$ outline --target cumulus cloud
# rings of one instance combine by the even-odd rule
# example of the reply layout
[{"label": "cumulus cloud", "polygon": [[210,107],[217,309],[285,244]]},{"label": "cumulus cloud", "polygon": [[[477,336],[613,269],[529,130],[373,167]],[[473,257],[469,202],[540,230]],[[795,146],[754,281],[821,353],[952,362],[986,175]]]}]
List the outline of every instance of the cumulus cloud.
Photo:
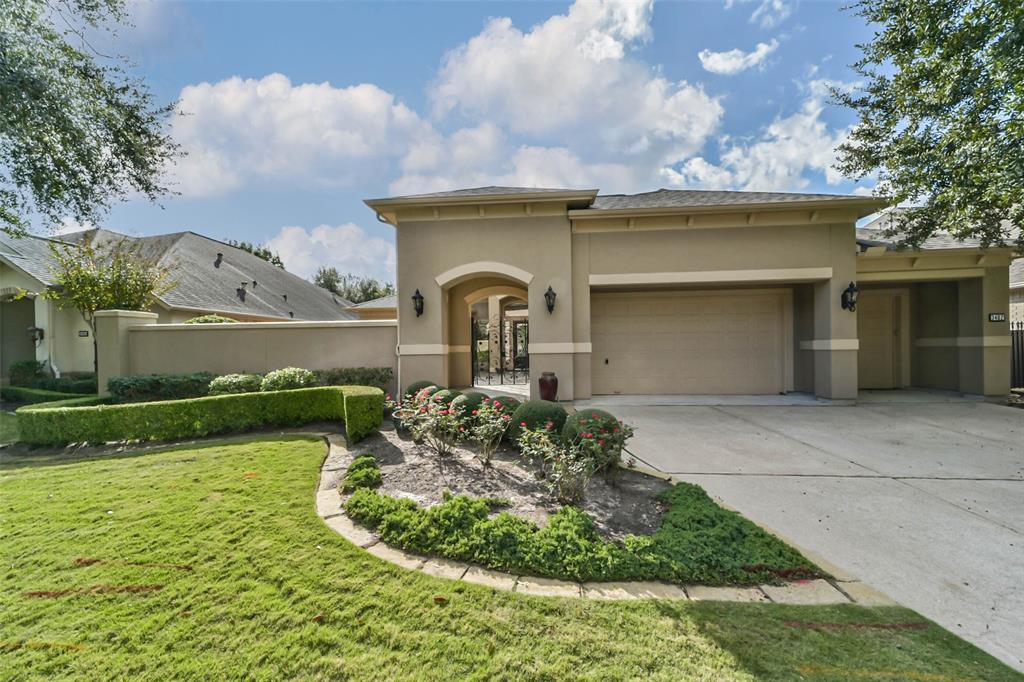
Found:
[{"label": "cumulus cloud", "polygon": [[754,2],[758,3],[749,18],[749,22],[758,24],[763,28],[772,28],[780,24],[792,14],[794,4],[785,0],[726,0],[725,5],[726,9],[730,9],[738,3],[747,3]]},{"label": "cumulus cloud", "polygon": [[706,49],[699,51],[698,56],[704,69],[710,72],[722,75],[733,75],[750,68],[763,65],[768,56],[778,48],[779,44],[777,40],[773,39],[767,43],[759,42],[752,52],[745,52],[739,48],[726,51],[716,52]]},{"label": "cumulus cloud", "polygon": [[557,15],[523,33],[507,18],[493,18],[477,36],[447,54],[431,94],[436,117],[459,114],[473,120],[489,120],[513,133],[529,136],[534,143],[579,142],[592,154],[609,157],[625,155],[658,163],[673,162],[698,150],[719,124],[723,110],[718,98],[708,95],[700,85],[668,81],[650,66],[630,55],[631,50],[650,38],[651,2],[577,2],[563,15]]},{"label": "cumulus cloud", "polygon": [[388,171],[389,163],[404,155],[416,139],[433,133],[430,124],[377,85],[362,84],[339,88],[327,83],[293,85],[285,75],[272,74],[260,79],[230,78],[222,81],[188,86],[181,91],[179,109],[184,114],[173,119],[172,136],[188,154],[177,162],[172,174],[179,190],[187,197],[206,196],[227,192],[251,180],[282,180],[336,187]]},{"label": "cumulus cloud", "polygon": [[336,226],[322,225],[309,229],[297,226],[282,227],[266,244],[271,250],[278,253],[290,272],[310,279],[320,266],[335,266],[341,273],[350,272],[360,275],[367,275],[394,282],[396,257],[395,246],[390,240],[372,236],[356,224],[348,223]]},{"label": "cumulus cloud", "polygon": [[663,178],[672,185],[717,188],[730,187],[747,190],[776,191],[799,190],[810,182],[804,175],[807,171],[822,173],[829,185],[839,184],[844,178],[832,167],[836,160],[836,147],[848,136],[849,128],[832,130],[822,118],[830,82],[825,80],[814,80],[806,87],[807,96],[798,112],[786,117],[777,117],[754,142],[724,138],[720,142],[719,164],[714,164],[701,157],[688,160],[678,169],[667,168],[663,172]]}]

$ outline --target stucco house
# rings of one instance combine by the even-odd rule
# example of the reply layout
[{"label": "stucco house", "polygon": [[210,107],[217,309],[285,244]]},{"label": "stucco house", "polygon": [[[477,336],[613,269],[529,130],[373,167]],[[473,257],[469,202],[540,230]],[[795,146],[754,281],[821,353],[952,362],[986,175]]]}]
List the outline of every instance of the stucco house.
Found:
[{"label": "stucco house", "polygon": [[[76,245],[89,236],[97,246],[109,241],[127,239],[137,244],[142,253],[170,268],[176,287],[154,299],[151,309],[162,323],[179,323],[203,314],[219,314],[241,321],[340,320],[358,319],[349,309],[352,303],[234,246],[191,232],[136,238],[101,229],[66,234],[54,239]],[[16,238],[0,233],[0,379],[5,378],[11,362],[33,359],[49,363],[56,372],[87,371],[93,370],[93,344],[86,324],[75,310],[60,310],[57,304],[36,295],[52,285],[50,239],[34,236]],[[28,297],[17,297],[21,291],[28,291]]]},{"label": "stucco house", "polygon": [[456,387],[473,383],[474,307],[495,297],[527,303],[529,374],[533,396],[542,372],[555,372],[562,401],[619,394],[774,394],[798,391],[829,399],[855,399],[859,389],[937,388],[990,396],[1005,395],[1009,387],[1009,268],[1013,251],[938,239],[915,251],[899,250],[871,229],[858,231],[855,223],[883,208],[884,203],[870,197],[799,193],[663,190],[631,195],[601,195],[597,189],[482,188],[365,200],[379,219],[396,227],[397,257],[398,378],[402,386],[424,379]]}]

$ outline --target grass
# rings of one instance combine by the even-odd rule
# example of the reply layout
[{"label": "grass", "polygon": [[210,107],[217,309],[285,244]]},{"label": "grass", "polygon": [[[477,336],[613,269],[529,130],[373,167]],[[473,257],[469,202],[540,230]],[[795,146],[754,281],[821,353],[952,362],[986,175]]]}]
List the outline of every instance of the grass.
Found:
[{"label": "grass", "polygon": [[8,412],[0,411],[0,444],[16,442],[18,438],[17,417],[13,412]]},{"label": "grass", "polygon": [[749,585],[822,576],[822,572],[798,552],[736,512],[722,509],[698,486],[682,482],[664,491],[659,499],[667,508],[660,527],[650,535],[628,535],[621,544],[602,539],[592,518],[579,508],[564,507],[552,514],[544,527],[507,512],[493,513],[493,505],[484,499],[467,496],[448,497],[441,503],[425,509],[409,499],[399,499],[371,490],[381,484],[381,476],[373,456],[357,457],[346,474],[342,488],[345,493],[355,491],[345,504],[348,515],[375,530],[385,542],[417,553],[467,561],[507,572],[581,581],[655,580],[716,585]]},{"label": "grass", "polygon": [[899,608],[815,607],[697,602],[607,602],[535,598],[437,579],[379,561],[329,530],[314,514],[313,495],[325,445],[311,438],[276,436],[88,458],[57,455],[2,456],[0,468],[0,679],[306,679],[486,679],[917,680],[1008,680],[1020,678],[992,658],[908,610]]}]

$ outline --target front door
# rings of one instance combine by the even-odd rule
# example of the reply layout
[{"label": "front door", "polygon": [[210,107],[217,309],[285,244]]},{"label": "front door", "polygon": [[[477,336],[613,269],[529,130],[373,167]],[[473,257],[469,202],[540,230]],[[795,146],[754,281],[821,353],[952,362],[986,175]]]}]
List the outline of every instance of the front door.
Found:
[{"label": "front door", "polygon": [[857,324],[859,341],[858,362],[858,384],[860,389],[892,389],[896,387],[896,346],[898,338],[897,315],[897,297],[890,293],[863,291],[860,295],[857,304]]}]

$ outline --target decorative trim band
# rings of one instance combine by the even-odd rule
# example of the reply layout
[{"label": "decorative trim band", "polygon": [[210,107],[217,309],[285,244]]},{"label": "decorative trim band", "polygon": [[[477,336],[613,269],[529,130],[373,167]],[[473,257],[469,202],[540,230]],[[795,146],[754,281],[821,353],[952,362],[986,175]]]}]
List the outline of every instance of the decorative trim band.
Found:
[{"label": "decorative trim band", "polygon": [[588,353],[592,352],[592,344],[588,342],[576,343],[565,342],[563,343],[529,343],[528,350],[529,353],[546,354],[560,354],[583,353]]},{"label": "decorative trim band", "polygon": [[457,266],[446,271],[435,277],[435,282],[442,287],[460,278],[470,275],[481,274],[481,275],[492,274],[504,275],[528,285],[534,278],[533,274],[515,266],[493,261],[478,261]]},{"label": "decorative trim band", "polygon": [[810,281],[831,279],[834,271],[831,267],[812,268],[756,269],[709,271],[663,272],[641,273],[595,274],[589,275],[589,284],[595,286],[660,284],[687,284],[739,282]]},{"label": "decorative trim band", "polygon": [[[165,324],[154,324],[130,327],[132,332],[142,331],[147,332],[181,331],[226,332],[250,329],[262,330],[269,329],[335,329],[385,327],[397,327],[397,321],[393,319],[383,319],[381,320],[341,320],[319,321],[293,321],[239,322],[232,324],[212,324],[200,325],[183,323]],[[101,316],[103,311],[99,311],[96,316]]]},{"label": "decorative trim band", "polygon": [[915,340],[915,346],[927,348],[950,348],[1011,347],[1013,342],[1010,336],[983,336],[979,337],[940,337],[920,338]]},{"label": "decorative trim band", "polygon": [[984,268],[962,268],[958,269],[937,269],[933,270],[921,269],[893,271],[858,271],[856,278],[858,282],[912,281],[977,278],[985,276]]},{"label": "decorative trim band", "polygon": [[442,355],[447,354],[448,346],[444,344],[402,344],[398,346],[398,355],[403,356],[430,355]]},{"label": "decorative trim band", "polygon": [[859,350],[859,339],[816,339],[814,340],[804,340],[800,341],[800,350],[825,351],[854,351]]},{"label": "decorative trim band", "polygon": [[471,345],[448,345],[448,353],[467,353],[471,352]]}]

